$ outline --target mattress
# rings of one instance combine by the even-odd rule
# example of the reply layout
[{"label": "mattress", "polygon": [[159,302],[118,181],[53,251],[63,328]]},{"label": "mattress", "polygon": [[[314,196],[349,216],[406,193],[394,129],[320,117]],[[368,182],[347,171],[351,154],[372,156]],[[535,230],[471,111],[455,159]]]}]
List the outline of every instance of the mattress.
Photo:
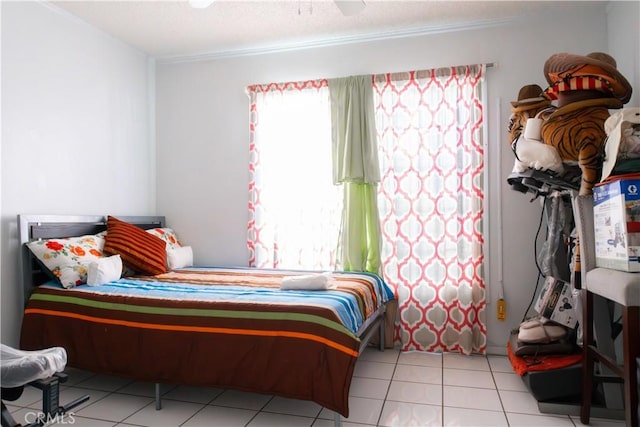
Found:
[{"label": "mattress", "polygon": [[98,286],[81,285],[67,290],[50,281],[34,290],[25,309],[21,334],[21,348],[27,350],[58,346],[66,348],[70,366],[99,373],[126,377],[140,381],[237,389],[313,401],[348,418],[348,394],[354,367],[360,350],[362,333],[384,310],[384,305],[393,299],[393,293],[380,277],[366,273],[331,273],[333,289],[317,291],[281,290],[282,278],[304,274],[296,271],[220,268],[191,268],[154,276],[129,277]]}]

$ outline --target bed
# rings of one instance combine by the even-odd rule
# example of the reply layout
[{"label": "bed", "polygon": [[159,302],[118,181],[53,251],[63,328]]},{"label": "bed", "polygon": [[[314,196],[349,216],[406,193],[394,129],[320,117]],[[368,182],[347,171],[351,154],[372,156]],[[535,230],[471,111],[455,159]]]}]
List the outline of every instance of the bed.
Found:
[{"label": "bed", "polygon": [[[48,216],[18,215],[25,308],[22,324],[20,347],[26,351],[60,345],[67,350],[70,366],[94,372],[156,383],[156,406],[160,409],[159,388],[160,383],[227,388],[313,401],[345,417],[349,416],[348,395],[356,359],[376,334],[380,351],[384,349],[385,314],[387,305],[393,300],[393,293],[380,277],[366,273],[330,272],[330,289],[320,291],[280,289],[286,280],[309,277],[309,272],[220,267],[193,267],[170,270],[159,274],[136,274],[93,286],[79,283],[65,288],[62,280],[53,280],[50,272],[27,246],[28,242],[51,242],[63,237],[100,235],[107,227],[107,216]],[[140,230],[166,229],[163,217],[119,217]]]}]

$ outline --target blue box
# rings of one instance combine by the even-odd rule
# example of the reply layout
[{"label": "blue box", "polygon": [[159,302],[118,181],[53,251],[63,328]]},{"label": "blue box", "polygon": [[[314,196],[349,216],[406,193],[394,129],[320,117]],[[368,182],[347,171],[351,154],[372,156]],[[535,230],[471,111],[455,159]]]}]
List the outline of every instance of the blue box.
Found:
[{"label": "blue box", "polygon": [[640,175],[631,175],[618,180],[596,185],[593,190],[594,204],[594,221],[596,266],[631,272],[640,272]]}]

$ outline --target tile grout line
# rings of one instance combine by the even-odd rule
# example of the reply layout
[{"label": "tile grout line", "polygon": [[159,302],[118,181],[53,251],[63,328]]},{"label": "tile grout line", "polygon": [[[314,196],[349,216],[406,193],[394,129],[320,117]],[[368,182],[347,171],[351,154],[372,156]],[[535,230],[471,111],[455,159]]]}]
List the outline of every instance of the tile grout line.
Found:
[{"label": "tile grout line", "polygon": [[489,356],[486,356],[489,369],[494,386],[500,402],[500,405],[502,409],[502,413],[504,417],[508,427],[510,426],[509,418],[508,418],[506,410],[504,406],[503,400],[495,378],[493,369],[489,360]]},{"label": "tile grout line", "polygon": [[249,425],[267,406],[273,399],[274,397],[272,394],[269,399],[264,404],[261,408],[256,411],[256,412],[251,418],[245,425],[245,427]]},{"label": "tile grout line", "polygon": [[385,394],[380,412],[378,418],[376,422],[376,426],[380,426],[380,424],[385,407],[387,403],[387,400],[390,389],[393,382],[393,380],[399,361],[401,352],[398,352],[397,355],[391,375],[391,377],[387,386],[387,390]]},{"label": "tile grout line", "polygon": [[440,366],[441,376],[441,406],[440,410],[441,420],[441,425],[443,425],[444,427],[445,421],[445,416],[444,412],[445,408],[445,396],[444,389],[445,385],[444,374],[444,353],[441,353],[441,362]]},{"label": "tile grout line", "polygon": [[[180,424],[179,426],[183,426],[206,408],[211,405],[213,401],[225,392],[223,391],[222,391],[207,401],[206,403],[202,404],[201,408],[196,411]],[[180,386],[176,386],[175,388],[179,387]],[[194,402],[188,402],[191,403],[196,403]]]},{"label": "tile grout line", "polygon": [[[155,400],[151,397],[152,401],[127,416],[123,420],[117,421],[116,425],[124,423],[125,421],[141,411],[150,405],[155,405]],[[132,380],[118,388],[110,394],[116,394],[128,396],[133,396],[128,393],[120,393],[120,391],[133,384],[138,382],[134,380]],[[133,395],[138,397],[149,397],[147,396]],[[134,423],[133,423],[133,425],[139,425]],[[110,421],[109,419],[105,421]]]}]

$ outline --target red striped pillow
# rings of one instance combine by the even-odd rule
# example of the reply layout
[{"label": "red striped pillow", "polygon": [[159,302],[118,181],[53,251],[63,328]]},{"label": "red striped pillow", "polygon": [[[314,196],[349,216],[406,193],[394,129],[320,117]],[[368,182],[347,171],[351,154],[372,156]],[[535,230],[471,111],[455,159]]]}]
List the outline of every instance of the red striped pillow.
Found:
[{"label": "red striped pillow", "polygon": [[105,254],[120,255],[124,263],[132,268],[137,272],[154,275],[164,273],[168,271],[166,265],[166,242],[134,225],[120,220],[112,216],[108,216],[107,223],[107,233],[103,250]]}]

